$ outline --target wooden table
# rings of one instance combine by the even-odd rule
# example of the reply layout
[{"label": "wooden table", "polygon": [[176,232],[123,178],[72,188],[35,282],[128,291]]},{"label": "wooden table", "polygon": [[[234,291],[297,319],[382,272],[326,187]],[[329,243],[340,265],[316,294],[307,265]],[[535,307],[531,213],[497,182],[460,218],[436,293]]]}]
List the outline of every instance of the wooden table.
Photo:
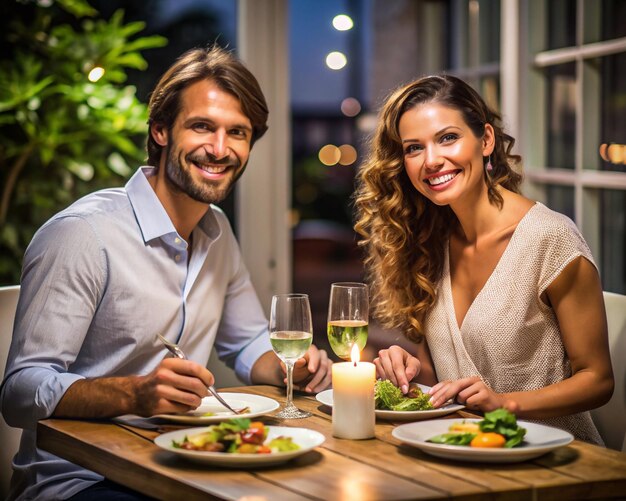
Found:
[{"label": "wooden table", "polygon": [[[505,465],[464,463],[434,458],[414,448],[403,445],[391,436],[394,423],[377,421],[375,439],[358,441],[336,439],[332,435],[330,411],[310,396],[297,396],[297,406],[313,412],[312,418],[284,421],[267,416],[265,423],[309,428],[321,432],[327,438],[322,446],[280,466],[241,470],[225,469],[192,463],[155,446],[152,441],[159,432],[108,422],[49,419],[38,424],[38,446],[99,473],[112,480],[159,499],[168,500],[222,499],[254,501],[268,500],[392,500],[453,498],[458,499],[500,499],[513,500],[626,498],[626,454],[577,441],[532,461]],[[284,402],[283,390],[265,385],[227,390],[258,394]]]}]

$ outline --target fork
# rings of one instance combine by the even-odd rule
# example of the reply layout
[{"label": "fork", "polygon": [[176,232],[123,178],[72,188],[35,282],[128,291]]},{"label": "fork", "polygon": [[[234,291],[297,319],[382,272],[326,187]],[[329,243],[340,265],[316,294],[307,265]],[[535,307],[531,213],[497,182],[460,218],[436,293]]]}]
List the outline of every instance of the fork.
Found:
[{"label": "fork", "polygon": [[[176,357],[180,359],[188,359],[178,344],[169,341],[163,336],[161,334],[157,334],[157,337],[168,350]],[[207,387],[208,390],[222,405],[235,414],[241,414],[244,410],[236,410],[229,405],[219,394],[213,385]]]}]

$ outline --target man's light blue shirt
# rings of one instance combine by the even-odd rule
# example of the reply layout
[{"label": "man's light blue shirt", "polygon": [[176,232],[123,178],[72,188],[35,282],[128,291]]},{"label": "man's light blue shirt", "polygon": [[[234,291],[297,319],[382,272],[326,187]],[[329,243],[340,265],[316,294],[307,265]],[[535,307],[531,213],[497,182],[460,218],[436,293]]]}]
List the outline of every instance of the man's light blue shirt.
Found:
[{"label": "man's light blue shirt", "polygon": [[220,209],[211,207],[192,233],[192,250],[189,258],[187,243],[177,232],[147,179],[154,174],[154,168],[144,167],[137,171],[124,188],[103,190],[86,196],[52,218],[37,233],[26,251],[13,337],[1,392],[2,413],[9,425],[25,429],[20,450],[14,461],[21,499],[65,499],[103,477],[36,448],[35,426],[38,420],[49,417],[70,385],[81,378],[126,376],[150,373],[166,355],[163,346],[155,340],[156,332],[179,344],[190,359],[206,366],[212,348],[248,384],[252,366],[263,353],[271,350],[265,317],[227,219]]}]

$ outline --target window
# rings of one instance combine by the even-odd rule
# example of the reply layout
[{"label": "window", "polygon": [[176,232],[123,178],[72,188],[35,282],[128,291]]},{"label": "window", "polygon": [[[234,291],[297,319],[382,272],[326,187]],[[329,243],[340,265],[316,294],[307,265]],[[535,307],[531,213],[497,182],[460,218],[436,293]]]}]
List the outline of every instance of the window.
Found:
[{"label": "window", "polygon": [[449,59],[449,64],[440,68],[456,75],[470,83],[478,90],[489,105],[496,109],[500,109],[499,75],[500,47],[500,19],[501,15],[500,0],[464,0],[455,2],[445,2],[449,21],[448,29],[442,32],[449,37],[452,50]]},{"label": "window", "polygon": [[[606,0],[556,0],[551,2],[535,1],[530,3],[528,34],[531,67],[527,69],[527,81],[532,88],[529,94],[537,105],[528,108],[525,125],[526,135],[522,153],[526,160],[526,176],[531,186],[548,206],[571,217],[582,231],[600,268],[604,289],[626,294],[626,275],[624,267],[626,175],[626,2]],[[539,19],[546,22],[532,22]]]}]

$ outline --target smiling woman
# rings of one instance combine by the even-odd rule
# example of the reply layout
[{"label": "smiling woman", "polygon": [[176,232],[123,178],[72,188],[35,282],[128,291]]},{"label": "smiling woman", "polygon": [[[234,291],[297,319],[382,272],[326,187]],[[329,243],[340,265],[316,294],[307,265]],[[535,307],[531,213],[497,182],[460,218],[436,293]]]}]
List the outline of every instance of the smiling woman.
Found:
[{"label": "smiling woman", "polygon": [[602,443],[587,411],[604,403],[610,396],[613,385],[600,278],[589,248],[571,220],[519,194],[520,174],[513,169],[521,158],[510,153],[515,140],[503,131],[499,115],[489,108],[477,92],[459,78],[445,75],[426,77],[402,87],[388,98],[382,109],[370,153],[360,173],[356,204],[358,218],[355,229],[363,236],[368,276],[374,296],[374,312],[386,327],[403,329],[407,337],[417,343],[414,355],[398,345],[381,350],[375,362],[379,378],[388,379],[406,394],[411,380],[432,387],[427,391],[436,410],[452,399],[485,413],[501,407],[524,418],[539,419],[569,431],[582,440]]},{"label": "smiling woman", "polygon": [[459,111],[436,103],[428,103],[411,109],[402,115],[398,128],[404,147],[405,170],[414,187],[434,204],[456,206],[460,210],[459,204],[474,204],[477,197],[486,196],[487,184],[483,182],[484,173],[483,158],[490,157],[494,148],[494,128],[489,124],[485,124],[483,134],[477,137],[464,120]]},{"label": "smiling woman", "polygon": [[[479,206],[496,213],[492,221],[494,226],[509,227],[531,206],[517,197],[522,214],[511,215],[509,223],[502,221],[501,212],[503,192],[518,194],[522,176],[513,169],[521,157],[510,153],[515,141],[500,127],[500,116],[488,107],[476,91],[459,79],[451,76],[436,76],[424,78],[400,88],[389,97],[380,114],[380,122],[371,151],[360,173],[356,204],[358,219],[355,228],[365,239],[363,243],[370,253],[365,263],[374,274],[370,277],[377,282],[375,301],[379,303],[378,314],[387,327],[402,328],[414,341],[421,338],[424,316],[435,300],[434,284],[443,269],[444,249],[450,236],[460,225],[451,202],[464,214],[474,214]],[[414,241],[424,248],[424,259],[418,259],[408,242]],[[373,233],[397,224],[395,231],[384,231],[375,237]],[[410,211],[410,217],[399,217],[398,210]],[[406,263],[413,268],[415,275],[406,273]],[[415,190],[423,196],[415,196]]]}]

